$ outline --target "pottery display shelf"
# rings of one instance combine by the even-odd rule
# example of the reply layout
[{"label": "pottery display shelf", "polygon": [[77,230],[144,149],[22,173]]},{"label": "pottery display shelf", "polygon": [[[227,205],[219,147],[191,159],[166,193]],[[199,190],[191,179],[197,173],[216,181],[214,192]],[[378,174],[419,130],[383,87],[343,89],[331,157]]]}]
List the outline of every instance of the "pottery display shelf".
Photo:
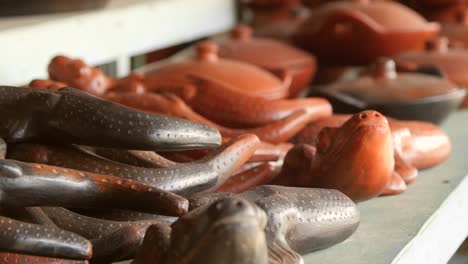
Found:
[{"label": "pottery display shelf", "polygon": [[[468,120],[468,110],[453,113],[442,125],[451,138],[453,146],[451,158],[441,165],[434,168],[420,172],[418,180],[411,184],[406,192],[397,196],[380,197],[358,204],[361,215],[361,222],[357,231],[346,241],[330,248],[312,253],[304,256],[304,264],[320,263],[335,264],[341,263],[354,264],[382,264],[447,263],[468,235],[468,171],[468,126],[464,120]],[[126,264],[131,262],[127,261],[118,264]]]},{"label": "pottery display shelf", "polygon": [[25,80],[46,77],[46,66],[53,56],[60,54],[81,58],[93,65],[116,62],[117,73],[120,77],[129,73],[130,69],[130,57],[154,50],[164,48],[226,31],[233,27],[235,23],[235,5],[234,0],[210,0],[198,1],[195,5],[192,0],[111,0],[105,8],[92,11],[18,17],[8,17],[0,18],[0,79],[4,85],[21,85]]}]

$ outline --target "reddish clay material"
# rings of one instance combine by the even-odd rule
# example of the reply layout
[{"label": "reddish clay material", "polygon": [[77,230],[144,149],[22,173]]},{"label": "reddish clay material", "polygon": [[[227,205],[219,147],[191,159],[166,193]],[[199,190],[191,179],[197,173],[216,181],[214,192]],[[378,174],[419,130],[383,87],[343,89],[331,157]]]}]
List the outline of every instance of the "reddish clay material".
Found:
[{"label": "reddish clay material", "polygon": [[[451,145],[449,137],[442,129],[435,125],[427,122],[415,121],[402,121],[391,118],[387,118],[389,122],[393,138],[395,153],[398,153],[403,161],[412,166],[421,169],[433,167],[443,162],[449,157],[451,150]],[[345,123],[352,115],[334,115],[310,124],[307,128],[300,132],[292,141],[295,143],[302,143],[313,144],[317,139],[318,135],[322,128],[327,127],[338,127]],[[411,172],[406,173],[400,172],[403,174],[411,175]]]},{"label": "reddish clay material", "polygon": [[23,161],[44,163],[52,165],[115,176],[151,186],[151,187],[183,195],[191,195],[198,192],[204,192],[214,190],[220,186],[240,167],[252,157],[259,140],[255,135],[246,134],[233,139],[212,152],[202,159],[190,163],[180,164],[171,167],[158,169],[130,166],[100,158],[71,148],[55,146],[30,145],[26,144],[11,147],[9,151],[9,157]]},{"label": "reddish clay material", "polygon": [[296,30],[308,17],[308,9],[303,9],[278,8],[274,9],[253,9],[253,20],[250,22],[255,30],[255,35],[261,37],[276,39],[292,45],[292,38]]},{"label": "reddish clay material", "polygon": [[90,173],[57,167],[38,164],[20,162],[13,160],[0,160],[0,172],[6,177],[0,177],[0,190],[2,194],[0,198],[0,203],[6,207],[51,206],[62,206],[80,208],[111,208],[135,210],[144,212],[178,216],[186,213],[188,208],[188,201],[182,197],[135,181],[99,174]]},{"label": "reddish clay material", "polygon": [[166,93],[162,94],[150,93],[143,94],[129,93],[107,93],[104,98],[113,102],[118,103],[143,111],[187,119],[196,122],[208,125],[217,129],[223,137],[233,137],[245,134],[254,134],[258,136],[260,140],[273,143],[280,143],[288,140],[307,125],[310,122],[316,119],[316,115],[313,111],[303,110],[299,110],[281,119],[259,127],[242,129],[240,128],[236,129],[223,126],[211,121],[199,114],[193,111],[182,99],[175,95]]},{"label": "reddish clay material", "polygon": [[177,95],[184,99],[184,101],[196,111],[211,120],[220,124],[233,127],[252,127],[264,125],[284,118],[299,110],[306,109],[311,112],[313,116],[310,120],[315,120],[322,117],[331,115],[332,111],[331,106],[326,99],[318,98],[307,98],[283,100],[268,100],[249,96],[231,89],[226,89],[220,92],[223,86],[214,81],[197,76],[193,76],[192,81],[193,86],[187,86],[184,92],[179,92]]},{"label": "reddish clay material", "polygon": [[297,30],[294,39],[299,46],[312,52],[324,63],[345,65],[350,64],[367,64],[382,56],[392,56],[404,51],[417,50],[422,50],[426,41],[436,35],[439,30],[439,25],[435,23],[429,23],[422,17],[415,12],[399,3],[388,1],[337,1],[323,5],[312,11],[309,18]]},{"label": "reddish clay material", "polygon": [[286,156],[283,168],[280,174],[272,183],[281,185],[303,187],[312,187],[336,189],[343,192],[355,201],[367,200],[379,195],[384,191],[392,177],[394,166],[392,134],[387,119],[377,111],[364,111],[354,115],[339,128],[333,128],[329,127],[321,130],[319,134],[316,149],[309,145],[297,145]]},{"label": "reddish clay material", "polygon": [[280,172],[281,166],[276,163],[269,162],[265,162],[253,168],[247,170],[231,177],[228,181],[220,187],[217,191],[220,192],[241,193],[257,186],[267,184],[271,182],[275,176]]},{"label": "reddish clay material", "polygon": [[31,81],[28,86],[31,88],[45,89],[55,91],[59,90],[59,89],[67,87],[67,84],[61,82],[50,80],[36,79],[32,81]]},{"label": "reddish clay material", "polygon": [[134,166],[149,168],[164,168],[173,166],[177,165],[177,162],[172,161],[163,157],[155,152],[151,151],[143,151],[127,150],[104,148],[86,148],[80,147],[101,157],[109,159],[113,161],[129,165]]},{"label": "reddish clay material", "polygon": [[393,140],[401,142],[401,144],[395,146],[395,147],[405,161],[415,167],[422,169],[433,167],[447,160],[450,155],[452,149],[450,140],[447,134],[439,127],[433,124],[427,122],[413,121],[401,121],[389,118],[390,127],[395,135],[398,130],[408,129],[410,133],[409,136],[401,135],[402,139],[396,139],[396,135]]},{"label": "reddish clay material", "polygon": [[419,67],[429,65],[435,65],[446,75],[449,80],[462,87],[468,87],[468,67],[463,67],[468,64],[468,51],[463,49],[449,49],[447,38],[439,38],[439,39],[429,42],[425,51],[403,53],[398,55],[394,58],[397,65],[401,68],[409,70],[413,70]]},{"label": "reddish clay material", "polygon": [[257,148],[254,155],[253,155],[249,161],[250,162],[256,162],[277,161],[281,160],[285,157],[286,153],[295,145],[289,143],[273,144],[265,142],[261,142],[261,143]]},{"label": "reddish clay material", "polygon": [[292,75],[292,82],[289,91],[289,97],[296,97],[310,82],[314,75],[316,68],[316,64],[314,56],[294,47],[273,39],[254,37],[252,35],[252,30],[249,26],[243,25],[238,25],[231,33],[231,38],[218,42],[219,46],[219,57],[226,58],[246,62],[258,66],[276,74],[287,72]]},{"label": "reddish clay material", "polygon": [[65,56],[55,56],[49,64],[48,69],[50,81],[44,80],[35,80],[29,84],[34,88],[46,88],[54,90],[60,88],[61,84],[65,84],[68,86],[85,91],[94,95],[102,95],[109,91],[124,91],[142,93],[146,91],[146,87],[143,80],[144,76],[140,74],[131,74],[121,79],[114,79],[109,77],[96,67],[92,67],[88,65],[83,61],[79,59],[72,59]]},{"label": "reddish clay material", "polygon": [[395,195],[399,194],[403,192],[407,189],[407,186],[405,182],[399,174],[394,171],[392,174],[392,176],[385,189],[380,195]]},{"label": "reddish clay material", "polygon": [[352,113],[368,109],[376,109],[388,116],[400,119],[429,121],[435,123],[439,123],[446,119],[450,113],[456,110],[464,99],[466,91],[458,88],[456,84],[440,76],[439,69],[431,65],[425,65],[412,70],[435,72],[432,75],[414,72],[397,73],[395,61],[385,58],[381,58],[360,73],[357,77],[340,81],[320,87],[311,92],[312,95],[325,97],[332,103],[334,111],[340,113]]},{"label": "reddish clay material", "polygon": [[55,258],[39,256],[7,252],[0,252],[0,263],[5,264],[15,263],[20,264],[43,264],[47,263],[48,264],[89,264],[89,262],[85,260],[74,260],[62,258]]},{"label": "reddish clay material", "polygon": [[73,59],[63,56],[56,56],[51,61],[48,67],[49,76],[51,80],[62,82],[74,88],[82,90],[97,95],[104,94],[109,87],[111,86],[112,80],[108,77],[100,70],[97,68],[88,66],[84,61],[77,59]]},{"label": "reddish clay material", "polygon": [[370,66],[359,78],[340,81],[321,88],[320,91],[328,94],[335,95],[343,94],[359,100],[368,104],[382,104],[406,101],[412,101],[435,96],[446,95],[458,90],[457,86],[445,79],[424,74],[412,73],[397,73],[394,60],[383,59],[379,59],[376,63]]},{"label": "reddish clay material", "polygon": [[196,48],[197,53],[195,58],[182,62],[169,64],[150,71],[146,72],[146,82],[149,90],[154,91],[158,91],[161,84],[170,84],[171,86],[182,87],[190,82],[189,75],[197,75],[214,80],[222,84],[220,88],[225,91],[228,87],[246,95],[268,99],[279,99],[287,96],[291,78],[289,74],[285,74],[282,81],[272,74],[254,65],[232,60],[222,59],[218,58],[218,45],[212,42],[203,42],[198,44]]}]

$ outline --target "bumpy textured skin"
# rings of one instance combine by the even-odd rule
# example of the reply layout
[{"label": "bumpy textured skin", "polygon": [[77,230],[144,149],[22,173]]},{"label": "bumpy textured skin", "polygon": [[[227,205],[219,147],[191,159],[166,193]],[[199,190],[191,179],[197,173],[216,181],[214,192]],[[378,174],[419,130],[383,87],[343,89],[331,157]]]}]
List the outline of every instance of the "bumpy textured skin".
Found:
[{"label": "bumpy textured skin", "polygon": [[[267,264],[267,248],[264,230],[266,222],[265,213],[255,205],[241,198],[233,197],[220,200],[204,208],[199,208],[182,217],[171,226],[170,242],[168,242],[168,230],[161,229],[151,230],[142,247],[142,252],[136,260],[134,264],[159,263],[186,263],[195,264],[199,263],[244,264]],[[165,254],[158,252],[161,248],[166,250]]]},{"label": "bumpy textured skin", "polygon": [[169,223],[157,220],[133,221],[126,222],[124,221],[112,221],[83,216],[63,208],[55,207],[43,207],[44,212],[61,228],[78,234],[91,240],[94,250],[92,261],[98,260],[102,261],[106,260],[106,262],[132,258],[135,254],[142,242],[147,228],[152,225],[169,225]]},{"label": "bumpy textured skin", "polygon": [[[211,80],[197,76],[191,76],[192,84],[176,91],[171,89],[176,95],[180,97],[195,111],[211,120],[220,124],[232,127],[254,127],[268,124],[286,117],[299,110],[306,109],[313,115],[309,120],[316,120],[322,117],[331,115],[332,111],[331,106],[327,100],[320,98],[285,99],[271,100],[249,96],[231,89],[226,89],[223,85]],[[164,85],[161,85],[161,90],[164,90]]]},{"label": "bumpy textured skin", "polygon": [[169,167],[177,165],[177,162],[172,161],[152,151],[125,150],[120,149],[102,148],[85,148],[81,147],[81,148],[89,151],[101,157],[114,161],[129,165],[148,168],[162,168]]},{"label": "bumpy textured skin", "polygon": [[44,213],[40,207],[16,207],[8,208],[2,207],[0,210],[0,215],[20,221],[35,224],[57,227],[49,217]]},{"label": "bumpy textured skin", "polygon": [[0,217],[0,242],[0,251],[5,252],[13,252],[31,255],[35,255],[60,258],[67,258],[79,260],[86,260],[91,258],[92,252],[92,247],[90,242],[84,238],[76,234],[62,230],[56,227],[44,226],[22,222],[1,216]]},{"label": "bumpy textured skin", "polygon": [[238,129],[226,127],[209,120],[193,110],[179,97],[173,94],[169,94],[165,93],[161,94],[151,93],[144,94],[130,93],[109,93],[104,96],[105,99],[118,103],[143,111],[175,117],[182,118],[207,125],[218,129],[223,137],[234,137],[239,135],[248,133],[257,135],[260,140],[273,143],[280,143],[288,140],[306,126],[309,122],[317,119],[317,112],[305,109],[299,110],[278,120],[272,122],[255,128]]},{"label": "bumpy textured skin", "polygon": [[[268,185],[262,185],[237,195],[255,204],[265,211],[268,217],[268,221],[265,230],[268,245],[269,263],[303,263],[302,255],[320,249],[332,246],[343,241],[355,232],[359,224],[359,213],[355,204],[344,193],[334,190],[288,187]],[[205,206],[223,198],[223,192],[194,198],[191,202],[191,207]],[[231,195],[224,192],[225,197]]]},{"label": "bumpy textured skin", "polygon": [[0,140],[0,159],[4,159],[6,158],[7,148],[7,144],[1,137]]},{"label": "bumpy textured skin", "polygon": [[373,198],[383,192],[391,179],[394,168],[394,153],[392,136],[387,119],[376,111],[368,110],[354,115],[339,128],[328,127],[321,130],[317,138],[316,151],[312,146],[296,145],[286,156],[283,168],[280,174],[272,183],[289,186],[325,188],[336,189],[343,192],[355,201],[361,201]]},{"label": "bumpy textured skin", "polygon": [[23,254],[7,252],[0,252],[0,264],[57,264],[86,264],[90,263],[86,260],[74,260],[62,258],[55,258],[39,256]]},{"label": "bumpy textured skin", "polygon": [[124,178],[144,183],[156,188],[184,195],[189,195],[197,192],[214,190],[226,181],[231,175],[236,170],[246,162],[252,156],[259,141],[255,135],[243,135],[234,139],[215,150],[208,156],[202,159],[191,163],[183,164],[167,168],[155,169],[138,167],[121,164],[90,155],[70,148],[62,147],[23,145],[18,146],[18,148],[12,147],[9,156],[11,158],[31,162],[45,163],[58,166],[81,170]]},{"label": "bumpy textured skin", "polygon": [[190,121],[144,113],[124,106],[103,100],[76,89],[65,88],[58,91],[0,86],[0,113],[3,122],[0,127],[0,135],[7,143],[28,141],[69,143],[108,147],[145,150],[173,150],[214,147],[220,144],[221,136],[217,130],[208,126],[195,123]]},{"label": "bumpy textured skin", "polygon": [[160,213],[168,215],[182,215],[186,213],[188,208],[188,201],[184,198],[175,194],[163,191],[144,184],[129,180],[110,176],[89,173],[45,165],[27,163],[11,160],[0,160],[0,205],[10,207],[33,206],[62,206],[84,208],[107,208],[130,209],[152,213]]},{"label": "bumpy textured skin", "polygon": [[[406,162],[410,165],[420,169],[432,167],[444,162],[449,157],[451,150],[451,143],[449,137],[442,129],[435,125],[427,122],[417,121],[404,121],[391,118],[387,118],[391,129],[394,142],[395,153],[399,154],[402,160]],[[338,127],[345,123],[352,115],[334,115],[319,120],[310,124],[293,138],[292,142],[297,143],[302,143],[313,144],[322,128],[327,127]]]},{"label": "bumpy textured skin", "polygon": [[74,208],[72,211],[82,215],[106,220],[119,221],[133,221],[154,220],[158,220],[164,222],[172,223],[176,221],[178,217],[153,214],[139,212],[127,210],[111,209],[85,209]]}]

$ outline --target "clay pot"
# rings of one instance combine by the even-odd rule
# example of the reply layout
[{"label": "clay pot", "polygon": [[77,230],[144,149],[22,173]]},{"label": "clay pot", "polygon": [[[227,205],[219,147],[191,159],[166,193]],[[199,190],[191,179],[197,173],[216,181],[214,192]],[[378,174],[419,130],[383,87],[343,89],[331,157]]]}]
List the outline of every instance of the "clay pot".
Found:
[{"label": "clay pot", "polygon": [[394,58],[400,69],[413,70],[419,67],[430,65],[436,65],[447,77],[447,78],[456,84],[463,87],[468,87],[468,51],[461,49],[448,49],[448,38],[440,38],[428,43],[426,51],[402,53]]},{"label": "clay pot", "polygon": [[206,41],[198,44],[196,47],[196,56],[174,63],[168,63],[164,65],[160,65],[156,68],[146,67],[145,74],[149,90],[157,90],[157,87],[166,84],[182,87],[190,83],[189,79],[191,75],[200,76],[212,80],[230,87],[235,90],[254,97],[261,97],[267,99],[279,99],[287,96],[291,78],[286,72],[283,76],[283,80],[281,80],[271,73],[253,65],[237,61],[225,59],[220,59],[218,55],[218,44]]},{"label": "clay pot", "polygon": [[306,20],[309,14],[309,10],[304,8],[285,9],[263,10],[256,9],[252,10],[252,21],[249,22],[255,30],[255,35],[260,37],[271,38],[283,41],[287,43],[292,43],[292,37],[297,28]]},{"label": "clay pot", "polygon": [[380,59],[359,77],[352,80],[345,80],[329,85],[320,87],[312,94],[324,96],[332,103],[334,111],[342,113],[351,113],[359,111],[363,109],[375,109],[391,117],[407,120],[420,120],[438,123],[445,119],[447,115],[459,106],[465,95],[465,89],[458,89],[456,85],[446,79],[425,74],[415,73],[397,73],[394,61],[386,59]]},{"label": "clay pot", "polygon": [[316,70],[316,65],[314,56],[303,51],[276,40],[264,38],[258,38],[252,37],[252,30],[249,26],[243,25],[238,25],[231,33],[231,38],[219,42],[219,57],[226,58],[246,62],[258,66],[276,74],[283,74],[286,72],[290,73],[292,77],[292,82],[289,91],[289,97],[296,97],[310,82]]},{"label": "clay pot", "polygon": [[319,59],[321,63],[346,65],[351,64],[367,64],[382,56],[392,56],[405,51],[424,49],[424,43],[438,33],[440,26],[436,23],[429,23],[422,17],[410,9],[398,3],[389,1],[378,1],[374,2],[364,1],[336,1],[324,5],[312,11],[309,18],[299,27],[294,37],[294,42],[301,47],[313,52]]}]

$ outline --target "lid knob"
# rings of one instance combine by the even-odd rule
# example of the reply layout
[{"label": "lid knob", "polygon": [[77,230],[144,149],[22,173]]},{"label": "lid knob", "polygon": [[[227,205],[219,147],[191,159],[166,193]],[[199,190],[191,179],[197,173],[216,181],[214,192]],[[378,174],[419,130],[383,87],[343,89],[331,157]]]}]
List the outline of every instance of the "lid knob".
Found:
[{"label": "lid knob", "polygon": [[426,43],[426,50],[432,51],[443,52],[447,52],[449,47],[449,42],[448,38],[444,37],[438,37],[438,38],[431,40]]},{"label": "lid knob", "polygon": [[388,58],[379,58],[371,67],[370,69],[372,74],[374,78],[379,78],[392,79],[397,77],[396,66],[395,61]]},{"label": "lid knob", "polygon": [[198,43],[196,47],[197,55],[197,59],[199,60],[215,62],[219,60],[218,54],[219,46],[215,43],[211,41],[205,41]]},{"label": "lid knob", "polygon": [[231,35],[232,38],[238,40],[247,40],[251,39],[252,35],[252,28],[246,25],[242,24],[240,24],[232,30]]}]

